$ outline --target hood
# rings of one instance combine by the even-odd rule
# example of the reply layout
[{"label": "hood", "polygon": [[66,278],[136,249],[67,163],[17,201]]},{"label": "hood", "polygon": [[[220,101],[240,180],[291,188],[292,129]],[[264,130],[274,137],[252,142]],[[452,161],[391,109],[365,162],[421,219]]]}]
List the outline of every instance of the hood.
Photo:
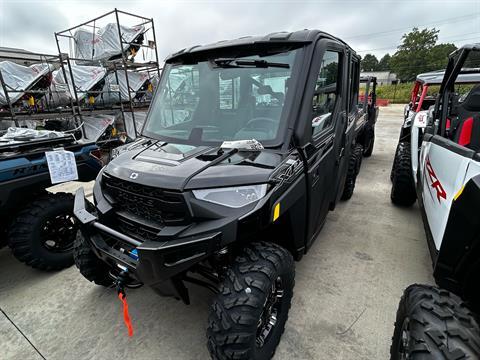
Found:
[{"label": "hood", "polygon": [[139,140],[121,149],[118,156],[111,161],[105,168],[105,172],[110,175],[124,180],[155,187],[172,190],[182,190],[242,185],[268,182],[272,173],[282,160],[282,155],[268,150],[254,151],[219,150],[219,147],[203,146],[196,146],[163,142],[149,139],[139,139]]}]

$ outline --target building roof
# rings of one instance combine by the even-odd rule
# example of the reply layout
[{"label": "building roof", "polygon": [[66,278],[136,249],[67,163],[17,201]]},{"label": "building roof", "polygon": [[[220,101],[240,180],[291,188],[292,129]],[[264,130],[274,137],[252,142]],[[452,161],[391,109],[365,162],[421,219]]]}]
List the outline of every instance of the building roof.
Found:
[{"label": "building roof", "polygon": [[360,75],[365,77],[367,76],[376,77],[379,79],[388,79],[395,80],[396,78],[396,74],[390,71],[362,71]]}]

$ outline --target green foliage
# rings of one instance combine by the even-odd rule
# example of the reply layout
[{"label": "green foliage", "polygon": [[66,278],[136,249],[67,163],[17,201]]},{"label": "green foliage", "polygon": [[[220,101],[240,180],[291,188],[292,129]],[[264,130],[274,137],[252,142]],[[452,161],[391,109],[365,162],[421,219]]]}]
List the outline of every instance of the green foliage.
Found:
[{"label": "green foliage", "polygon": [[361,71],[376,71],[378,66],[379,62],[375,55],[370,54],[366,54],[362,60],[361,61]]},{"label": "green foliage", "polygon": [[386,71],[390,70],[390,62],[391,58],[390,54],[387,53],[381,58],[379,62],[376,70],[379,71]]},{"label": "green foliage", "polygon": [[407,83],[401,83],[397,85],[379,85],[376,90],[377,98],[382,99],[387,99],[391,102],[398,103],[408,103],[410,99],[410,95],[413,87],[412,81]]},{"label": "green foliage", "polygon": [[[407,82],[396,85],[379,85],[377,88],[377,97],[380,99],[388,99],[392,103],[409,103],[410,99],[411,92],[414,86],[414,82]],[[440,85],[430,85],[428,90],[427,95],[437,95],[439,91]],[[362,92],[359,93],[363,94]]]},{"label": "green foliage", "polygon": [[433,70],[442,69],[446,67],[448,62],[448,55],[457,49],[455,45],[451,43],[446,43],[444,44],[439,44],[433,47],[430,52],[429,57],[429,63]]},{"label": "green foliage", "polygon": [[399,78],[403,81],[413,81],[417,74],[440,69],[445,67],[447,63],[447,59],[449,54],[457,48],[452,44],[437,44],[439,30],[435,29],[436,28],[419,30],[418,28],[414,28],[411,32],[402,36],[402,44],[398,45],[397,52],[390,58],[390,64],[392,71],[396,73]]}]

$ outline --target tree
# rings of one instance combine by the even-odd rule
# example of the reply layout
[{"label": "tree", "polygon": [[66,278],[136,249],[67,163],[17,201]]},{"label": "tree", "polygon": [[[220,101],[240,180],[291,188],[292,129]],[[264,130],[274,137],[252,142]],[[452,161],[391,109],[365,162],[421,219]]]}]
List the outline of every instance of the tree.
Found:
[{"label": "tree", "polygon": [[390,62],[391,58],[390,54],[387,53],[381,58],[378,64],[377,69],[379,71],[389,71],[390,69]]},{"label": "tree", "polygon": [[370,54],[366,54],[364,58],[361,61],[361,70],[364,71],[375,71],[377,68],[379,62],[375,55]]},{"label": "tree", "polygon": [[390,64],[391,70],[395,72],[402,81],[410,81],[415,79],[417,74],[440,69],[446,66],[448,53],[456,49],[453,44],[437,44],[439,30],[435,29],[436,28],[419,30],[418,28],[414,28],[411,32],[402,36],[402,44],[398,45],[397,52],[390,58]]},{"label": "tree", "polygon": [[451,43],[444,44],[439,44],[433,47],[430,52],[429,57],[429,64],[433,69],[433,70],[437,69],[441,69],[446,67],[448,60],[448,55],[457,49],[455,45]]}]

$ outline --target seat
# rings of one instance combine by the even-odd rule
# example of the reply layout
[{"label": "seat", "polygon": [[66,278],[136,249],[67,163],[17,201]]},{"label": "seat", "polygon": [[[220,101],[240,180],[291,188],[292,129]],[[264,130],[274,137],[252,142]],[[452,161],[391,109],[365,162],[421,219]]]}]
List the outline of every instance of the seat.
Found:
[{"label": "seat", "polygon": [[456,106],[457,117],[454,125],[453,140],[460,145],[461,145],[476,151],[480,150],[480,85],[475,85],[465,98],[465,100]]},{"label": "seat", "polygon": [[480,115],[474,115],[476,116],[471,116],[461,122],[458,127],[455,133],[454,140],[458,144],[466,147],[476,151],[480,151]]}]

